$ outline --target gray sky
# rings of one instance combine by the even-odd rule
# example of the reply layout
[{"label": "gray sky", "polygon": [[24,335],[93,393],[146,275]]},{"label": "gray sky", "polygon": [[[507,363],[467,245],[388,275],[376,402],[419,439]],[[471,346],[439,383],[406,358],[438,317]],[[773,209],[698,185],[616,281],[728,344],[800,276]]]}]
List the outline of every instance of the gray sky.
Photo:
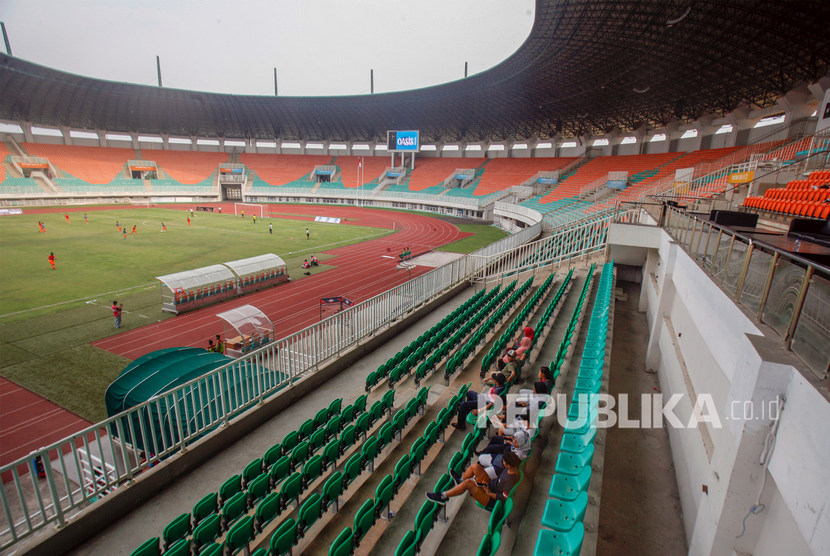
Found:
[{"label": "gray sky", "polygon": [[296,96],[369,94],[369,68],[374,69],[375,93],[424,87],[462,78],[466,60],[471,76],[503,61],[523,43],[533,24],[534,0],[130,0],[0,0],[0,19],[5,23],[14,55],[29,61],[84,76],[151,85],[157,85],[155,55],[160,55],[164,87],[239,94],[273,95],[273,68],[277,66],[280,94]]}]

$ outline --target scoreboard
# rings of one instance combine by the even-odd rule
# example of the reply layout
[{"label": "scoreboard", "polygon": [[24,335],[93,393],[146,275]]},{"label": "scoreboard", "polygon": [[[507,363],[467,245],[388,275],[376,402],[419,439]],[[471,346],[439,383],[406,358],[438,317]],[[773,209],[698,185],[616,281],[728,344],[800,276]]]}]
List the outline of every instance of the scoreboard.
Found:
[{"label": "scoreboard", "polygon": [[387,147],[389,152],[418,152],[420,144],[419,141],[419,131],[415,130],[409,130],[407,131],[387,131]]}]

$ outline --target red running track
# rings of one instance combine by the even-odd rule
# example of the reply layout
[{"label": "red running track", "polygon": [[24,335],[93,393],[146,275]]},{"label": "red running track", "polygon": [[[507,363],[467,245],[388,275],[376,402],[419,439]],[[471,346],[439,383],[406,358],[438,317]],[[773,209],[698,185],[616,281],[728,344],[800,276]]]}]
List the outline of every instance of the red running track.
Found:
[{"label": "red running track", "polygon": [[[408,272],[396,269],[398,254],[406,247],[418,254],[471,235],[442,220],[414,214],[350,207],[311,205],[276,205],[271,208],[274,217],[313,221],[315,216],[330,216],[348,219],[338,225],[354,225],[398,230],[395,234],[354,245],[322,251],[333,256],[324,263],[334,267],[318,274],[224,302],[157,323],[128,331],[94,342],[96,346],[132,359],[154,350],[176,346],[206,346],[207,340],[222,330],[222,323],[215,315],[236,306],[252,304],[271,317],[278,339],[319,321],[319,297],[343,295],[356,302],[365,300],[407,281],[410,277]],[[39,448],[60,440],[92,424],[8,380],[0,378],[0,465],[5,465]],[[414,267],[411,274],[414,278],[432,269],[425,267]],[[100,207],[65,209],[72,212],[94,211]],[[25,212],[63,212],[63,210],[48,209],[29,211]],[[223,205],[222,210],[232,213],[232,205]],[[119,206],[99,209],[135,208]],[[131,318],[127,309],[123,318]],[[176,205],[168,208],[190,208]]]},{"label": "red running track", "polygon": [[[169,347],[182,346],[207,347],[207,340],[222,331],[222,321],[215,316],[234,307],[250,304],[264,312],[274,323],[276,337],[281,338],[320,321],[319,298],[343,295],[355,302],[363,301],[410,280],[409,272],[397,269],[398,254],[406,247],[419,254],[470,235],[448,222],[422,215],[340,206],[300,205],[272,205],[273,217],[312,221],[315,216],[330,216],[348,219],[340,224],[395,229],[395,234],[354,245],[323,251],[331,257],[324,264],[335,267],[321,273],[227,301],[97,341],[93,345],[133,360],[149,352]],[[412,278],[428,272],[431,268],[415,266],[410,273]],[[125,319],[131,318],[125,309]]]}]

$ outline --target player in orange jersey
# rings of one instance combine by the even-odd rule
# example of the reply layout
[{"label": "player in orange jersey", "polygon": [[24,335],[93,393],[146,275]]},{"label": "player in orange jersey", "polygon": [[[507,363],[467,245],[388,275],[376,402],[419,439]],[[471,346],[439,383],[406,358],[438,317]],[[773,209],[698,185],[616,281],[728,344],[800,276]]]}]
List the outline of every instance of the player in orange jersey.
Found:
[{"label": "player in orange jersey", "polygon": [[55,270],[55,257],[53,252],[50,252],[50,254],[48,258],[49,263],[51,266],[52,270]]}]

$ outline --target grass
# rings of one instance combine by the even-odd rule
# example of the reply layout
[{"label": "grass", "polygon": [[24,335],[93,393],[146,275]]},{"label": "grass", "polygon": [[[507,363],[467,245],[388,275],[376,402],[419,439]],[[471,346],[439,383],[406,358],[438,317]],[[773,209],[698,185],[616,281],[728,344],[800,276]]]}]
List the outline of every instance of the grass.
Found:
[{"label": "grass", "polygon": [[[156,276],[271,252],[283,257],[294,280],[303,278],[301,262],[315,253],[322,263],[315,273],[326,270],[324,250],[388,235],[391,230],[274,218],[252,222],[250,215],[244,219],[227,214],[196,213],[189,227],[183,210],[151,208],[116,209],[90,208],[86,225],[80,212],[70,213],[71,224],[66,224],[63,212],[0,217],[0,278],[4,286],[0,294],[0,374],[94,423],[105,419],[104,392],[130,360],[89,345],[94,341],[113,334],[110,305],[114,298],[125,305],[122,330],[129,330],[174,316],[161,311],[161,290]],[[487,225],[461,224],[460,230],[477,234],[440,249],[466,254],[506,235],[502,231]],[[116,221],[138,231],[125,239],[115,228]],[[52,272],[46,257],[54,251],[57,269]],[[37,221],[45,221],[46,233],[38,233]],[[311,230],[311,241],[305,239],[305,227]],[[161,233],[161,222],[165,223],[168,232]],[[273,234],[268,233],[268,224],[273,224]],[[273,214],[281,214],[278,205]]]},{"label": "grass", "polygon": [[[37,214],[0,217],[0,279],[5,287],[0,292],[0,374],[94,423],[107,417],[102,394],[130,360],[88,344],[113,334],[110,304],[114,298],[125,304],[123,331],[173,317],[161,311],[161,290],[156,276],[271,252],[283,257],[294,279],[304,279],[300,264],[313,253],[318,255],[322,263],[317,272],[326,270],[324,250],[387,235],[392,231],[375,228],[337,225],[276,218],[254,221],[226,214],[196,213],[189,227],[183,210],[156,209],[88,210],[89,221],[85,225],[82,213],[70,213],[71,224],[66,223],[63,213]],[[116,221],[138,231],[125,239],[115,228]],[[56,255],[56,270],[52,271],[46,259],[51,251]],[[37,221],[45,221],[46,233],[38,233]],[[305,239],[306,226],[311,230],[311,241]],[[161,233],[161,222],[165,223],[168,232]],[[268,233],[268,224],[273,224],[273,234]]]},{"label": "grass", "polygon": [[493,226],[474,224],[462,224],[457,226],[461,231],[476,234],[448,244],[435,250],[468,254],[499,240],[508,235],[507,233],[500,229]]}]

